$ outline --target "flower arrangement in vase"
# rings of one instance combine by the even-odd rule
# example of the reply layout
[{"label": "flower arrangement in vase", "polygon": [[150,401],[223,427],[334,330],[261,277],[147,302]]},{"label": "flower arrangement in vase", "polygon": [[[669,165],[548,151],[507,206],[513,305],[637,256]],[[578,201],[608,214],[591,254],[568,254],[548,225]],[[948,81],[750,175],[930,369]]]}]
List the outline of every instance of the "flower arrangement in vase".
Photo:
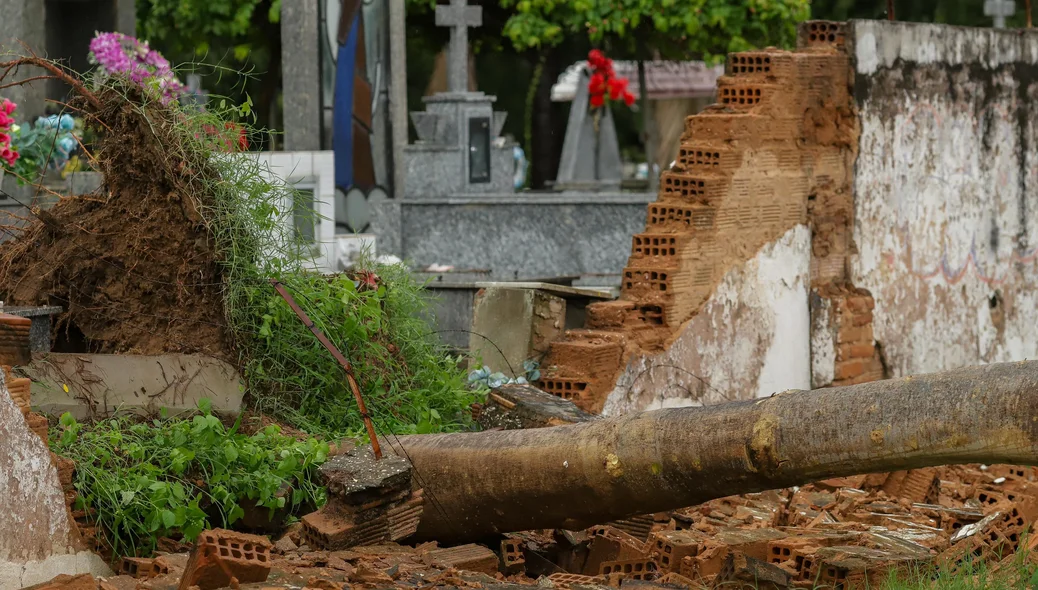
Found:
[{"label": "flower arrangement in vase", "polygon": [[590,71],[590,79],[588,88],[590,100],[590,108],[594,111],[596,128],[602,112],[611,102],[622,102],[630,108],[635,102],[635,97],[628,89],[629,83],[627,79],[620,77],[615,74],[613,63],[602,51],[595,49],[589,52],[587,66]]}]

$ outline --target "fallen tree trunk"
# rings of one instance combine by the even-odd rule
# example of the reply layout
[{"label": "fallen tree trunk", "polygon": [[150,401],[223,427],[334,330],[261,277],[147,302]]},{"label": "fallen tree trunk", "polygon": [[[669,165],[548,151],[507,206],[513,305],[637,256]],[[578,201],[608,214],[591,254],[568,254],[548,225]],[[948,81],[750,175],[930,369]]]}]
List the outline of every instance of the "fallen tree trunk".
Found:
[{"label": "fallen tree trunk", "polygon": [[384,444],[410,456],[427,500],[418,535],[422,538],[456,542],[473,540],[494,533],[553,528],[577,529],[622,518],[694,505],[719,497],[787,487],[834,477],[961,463],[1038,464],[1038,362],[1018,362],[963,369],[943,373],[810,391],[787,391],[767,398],[707,407],[658,410],[573,425],[538,429],[403,437]]}]

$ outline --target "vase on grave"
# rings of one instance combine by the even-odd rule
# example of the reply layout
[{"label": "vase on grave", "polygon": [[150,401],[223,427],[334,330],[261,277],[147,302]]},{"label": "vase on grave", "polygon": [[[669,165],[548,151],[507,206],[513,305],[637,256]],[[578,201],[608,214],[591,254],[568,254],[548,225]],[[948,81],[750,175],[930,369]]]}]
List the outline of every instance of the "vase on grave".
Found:
[{"label": "vase on grave", "polygon": [[590,73],[585,67],[577,86],[577,92],[571,106],[555,188],[561,190],[598,191],[619,191],[622,178],[622,164],[612,111],[608,105],[591,109],[589,87]]}]

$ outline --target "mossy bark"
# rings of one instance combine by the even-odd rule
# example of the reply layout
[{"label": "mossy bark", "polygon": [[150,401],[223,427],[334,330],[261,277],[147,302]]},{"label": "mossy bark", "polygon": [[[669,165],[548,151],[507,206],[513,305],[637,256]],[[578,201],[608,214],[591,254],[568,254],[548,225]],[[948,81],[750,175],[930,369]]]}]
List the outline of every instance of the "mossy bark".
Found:
[{"label": "mossy bark", "polygon": [[408,454],[416,469],[416,485],[424,487],[427,500],[418,536],[444,542],[473,540],[492,533],[551,528],[577,529],[630,516],[695,505],[719,497],[787,487],[833,477],[961,463],[1038,464],[1038,362],[1018,362],[963,369],[943,373],[810,391],[786,391],[767,398],[706,407],[659,410],[573,425],[539,429],[404,437],[383,443]]}]

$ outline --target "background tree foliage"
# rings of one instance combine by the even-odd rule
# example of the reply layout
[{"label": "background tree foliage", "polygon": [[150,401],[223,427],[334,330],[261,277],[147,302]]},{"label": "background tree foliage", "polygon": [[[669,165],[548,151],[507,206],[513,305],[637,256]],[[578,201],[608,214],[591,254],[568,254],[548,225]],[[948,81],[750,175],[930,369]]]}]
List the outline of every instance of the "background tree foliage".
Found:
[{"label": "background tree foliage", "polygon": [[[256,106],[257,128],[276,128],[280,125],[281,55],[280,13],[282,0],[137,0],[138,36],[149,41],[183,71],[195,71],[204,76],[204,88],[237,103],[243,103],[247,94]],[[262,138],[254,138],[257,148],[269,147]]]}]

